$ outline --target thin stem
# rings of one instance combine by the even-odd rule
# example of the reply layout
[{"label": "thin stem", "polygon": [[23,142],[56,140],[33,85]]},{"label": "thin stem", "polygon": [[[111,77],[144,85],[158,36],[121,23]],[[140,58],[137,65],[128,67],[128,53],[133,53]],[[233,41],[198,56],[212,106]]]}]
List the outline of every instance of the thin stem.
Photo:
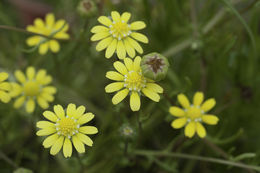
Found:
[{"label": "thin stem", "polygon": [[127,156],[128,152],[128,143],[129,143],[128,139],[126,139],[124,145],[125,143],[124,148],[124,155]]},{"label": "thin stem", "polygon": [[17,168],[18,168],[17,164],[14,162],[0,150],[0,159],[2,159],[12,166],[12,167]]},{"label": "thin stem", "polygon": [[196,5],[195,0],[190,0],[190,7],[191,5],[190,10],[191,19],[193,28],[193,38],[196,39],[198,38],[199,34],[198,30],[197,17]]},{"label": "thin stem", "polygon": [[193,155],[186,154],[180,153],[173,153],[157,151],[145,150],[137,150],[133,152],[134,155],[149,156],[153,156],[168,157],[172,157],[184,159],[197,160],[202,161],[209,162],[226,165],[237,167],[245,169],[256,170],[256,171],[260,171],[260,167],[251,165],[247,165],[242,163],[239,163],[227,160],[220,159],[209,157],[205,157]]},{"label": "thin stem", "polygon": [[5,29],[7,30],[19,32],[33,35],[36,35],[50,39],[58,40],[63,41],[70,41],[67,39],[59,39],[49,36],[48,36],[41,34],[28,31],[24,29],[11,26],[4,25],[0,25],[0,29]]},{"label": "thin stem", "polygon": [[83,173],[84,171],[84,165],[79,155],[79,153],[75,154],[77,155],[77,159],[80,165],[80,173]]}]

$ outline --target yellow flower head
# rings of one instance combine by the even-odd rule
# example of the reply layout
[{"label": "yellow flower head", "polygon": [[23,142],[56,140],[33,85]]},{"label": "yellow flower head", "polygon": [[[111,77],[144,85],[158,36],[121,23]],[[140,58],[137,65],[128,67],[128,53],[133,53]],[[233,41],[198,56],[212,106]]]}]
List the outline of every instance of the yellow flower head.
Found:
[{"label": "yellow flower head", "polygon": [[190,104],[189,100],[187,98],[184,94],[180,94],[176,97],[178,97],[179,104],[180,103],[184,109],[174,106],[170,107],[169,112],[174,116],[178,117],[178,119],[174,120],[171,125],[173,128],[177,129],[181,128],[185,126],[185,136],[189,137],[190,138],[194,136],[194,135],[196,131],[199,136],[199,137],[204,138],[206,135],[206,131],[202,123],[205,123],[211,125],[215,125],[217,124],[219,119],[215,115],[207,114],[208,111],[212,109],[215,105],[216,104],[215,99],[212,98],[207,100],[203,103],[204,95],[200,92],[196,92],[193,98],[193,104]]},{"label": "yellow flower head", "polygon": [[85,148],[84,144],[91,146],[93,145],[93,141],[86,135],[96,134],[99,130],[93,126],[84,126],[84,124],[92,120],[95,116],[91,113],[85,113],[85,106],[80,106],[76,108],[75,104],[69,104],[66,110],[66,113],[61,105],[54,106],[54,112],[49,111],[45,111],[43,114],[44,117],[50,121],[38,121],[36,127],[41,128],[37,133],[38,136],[45,136],[49,135],[43,142],[44,148],[50,148],[50,154],[55,155],[60,151],[63,146],[63,153],[66,158],[72,156],[72,143],[77,151],[80,153],[85,153]]},{"label": "yellow flower head", "polygon": [[16,83],[11,83],[12,89],[10,93],[12,97],[16,97],[20,96],[21,97],[17,98],[14,104],[14,107],[17,108],[21,107],[25,102],[26,104],[26,111],[29,113],[33,112],[35,108],[35,100],[43,109],[47,109],[49,107],[49,103],[47,102],[51,102],[54,100],[54,96],[53,96],[56,92],[56,88],[48,85],[52,82],[52,77],[46,74],[46,70],[41,69],[36,74],[35,68],[33,67],[28,67],[26,71],[26,77],[24,73],[19,70],[15,71],[15,75],[16,79],[20,82],[20,84]]},{"label": "yellow flower head", "polygon": [[4,81],[8,78],[8,75],[9,77],[8,73],[2,72],[0,74],[0,100],[5,103],[9,102],[11,98],[8,92],[10,91],[11,87],[9,83]]},{"label": "yellow flower head", "polygon": [[[55,23],[55,19],[54,14],[50,13],[48,14],[47,14],[45,18],[45,23],[42,19],[38,18],[34,20],[34,25],[31,25],[27,26],[26,30],[32,32],[39,34],[45,35],[51,37],[58,39],[69,39],[69,35],[66,32],[68,31],[69,27],[65,20],[61,19],[56,22]],[[32,36],[27,39],[26,41],[27,45],[39,47],[39,53],[43,55],[47,53],[48,49],[55,53],[59,51],[60,50],[60,46],[57,40],[53,39],[49,39],[41,36],[35,35],[37,36]]]},{"label": "yellow flower head", "polygon": [[117,104],[121,102],[129,93],[130,95],[130,106],[132,110],[133,111],[137,111],[140,109],[141,101],[140,103],[140,98],[141,94],[143,94],[152,100],[159,103],[160,97],[158,93],[163,93],[163,88],[156,84],[154,81],[147,78],[143,76],[140,66],[141,59],[138,55],[133,61],[129,58],[125,58],[124,61],[124,65],[122,62],[118,61],[113,64],[115,69],[119,72],[111,71],[110,71],[106,73],[106,77],[117,82],[112,83],[106,86],[104,90],[108,93],[111,93],[117,91],[117,92],[112,99],[113,104]]},{"label": "yellow flower head", "polygon": [[143,42],[144,43],[148,43],[148,38],[144,35],[135,31],[142,29],[146,27],[145,23],[141,21],[137,21],[130,24],[127,24],[132,14],[125,12],[121,15],[116,11],[111,11],[111,17],[102,16],[97,19],[103,25],[99,25],[92,28],[91,32],[95,34],[91,38],[92,41],[97,41],[102,40],[96,45],[96,50],[99,51],[106,49],[105,57],[110,59],[116,50],[118,58],[123,59],[126,57],[126,52],[130,57],[134,58],[136,54],[135,53],[135,49],[138,53],[143,54],[143,50],[137,41]]}]

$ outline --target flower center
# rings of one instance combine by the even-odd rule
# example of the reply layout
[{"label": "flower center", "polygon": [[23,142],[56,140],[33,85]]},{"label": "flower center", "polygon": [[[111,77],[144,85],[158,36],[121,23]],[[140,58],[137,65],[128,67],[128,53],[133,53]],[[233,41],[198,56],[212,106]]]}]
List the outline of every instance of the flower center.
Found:
[{"label": "flower center", "polygon": [[124,86],[130,90],[131,92],[132,90],[140,92],[142,88],[144,88],[146,85],[146,80],[143,76],[141,72],[131,71],[129,71],[125,76],[124,82]]},{"label": "flower center", "polygon": [[198,107],[190,107],[190,109],[189,107],[186,113],[186,114],[188,117],[189,118],[193,120],[200,119],[201,117],[201,113],[202,115],[201,109]]},{"label": "flower center", "polygon": [[67,117],[65,118],[64,118],[60,120],[55,124],[56,126],[56,130],[57,130],[59,135],[61,135],[65,136],[69,138],[79,132],[78,131],[78,130],[80,126],[77,122],[77,120],[72,117],[72,118]]},{"label": "flower center", "polygon": [[26,96],[36,96],[38,95],[40,91],[40,87],[38,83],[34,81],[29,81],[25,83],[24,86],[24,92]]},{"label": "flower center", "polygon": [[130,29],[130,25],[129,25],[123,21],[116,21],[118,22],[113,21],[113,24],[108,27],[110,27],[110,31],[109,31],[113,37],[119,39],[117,40],[121,40],[123,38],[128,36],[132,33]]}]

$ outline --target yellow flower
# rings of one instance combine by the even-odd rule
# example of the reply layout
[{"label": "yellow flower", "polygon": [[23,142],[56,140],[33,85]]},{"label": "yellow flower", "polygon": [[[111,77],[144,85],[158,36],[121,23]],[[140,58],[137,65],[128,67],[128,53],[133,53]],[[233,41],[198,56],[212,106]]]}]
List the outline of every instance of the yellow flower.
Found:
[{"label": "yellow flower", "polygon": [[179,117],[170,124],[173,128],[177,129],[181,128],[185,126],[185,136],[189,137],[190,138],[194,136],[194,135],[196,131],[199,136],[199,137],[204,138],[206,135],[206,131],[202,123],[205,123],[211,125],[215,125],[217,124],[219,119],[215,115],[209,114],[207,114],[208,111],[212,109],[215,105],[216,104],[215,99],[212,98],[207,100],[203,103],[204,95],[200,92],[196,92],[193,98],[193,104],[190,104],[189,100],[187,98],[184,94],[179,94],[177,97],[179,102],[182,106],[184,109],[174,106],[170,107],[169,112],[174,116]]},{"label": "yellow flower", "polygon": [[[26,30],[32,32],[39,34],[40,34],[58,39],[69,39],[69,35],[66,32],[68,31],[69,27],[65,20],[61,19],[56,22],[55,23],[55,19],[54,14],[50,13],[46,15],[45,22],[42,19],[38,18],[34,20],[34,25],[31,25],[27,26]],[[57,40],[53,39],[50,40],[50,39],[36,35],[37,36],[32,36],[27,39],[26,41],[27,45],[39,47],[39,53],[43,55],[47,53],[48,49],[55,53],[59,51],[60,50],[60,46]]]},{"label": "yellow flower", "polygon": [[84,144],[91,146],[93,145],[93,141],[86,135],[95,134],[99,131],[95,126],[84,126],[84,124],[92,120],[95,116],[91,113],[85,113],[85,107],[80,105],[77,109],[74,103],[67,106],[66,113],[61,105],[54,105],[54,112],[49,111],[45,111],[43,114],[44,117],[50,121],[38,121],[36,127],[41,128],[37,133],[38,136],[48,136],[43,142],[44,148],[50,148],[50,154],[55,155],[60,151],[63,146],[63,153],[66,158],[72,156],[72,143],[77,151],[80,153],[85,153],[85,148]]},{"label": "yellow flower", "polygon": [[50,106],[48,102],[52,102],[54,100],[54,96],[53,96],[56,92],[56,88],[48,85],[52,82],[52,77],[46,74],[46,70],[41,69],[36,74],[35,68],[33,67],[28,67],[26,71],[26,77],[24,73],[19,70],[15,71],[15,75],[16,79],[22,84],[15,83],[11,83],[12,89],[10,93],[12,97],[14,97],[21,96],[15,100],[14,107],[17,108],[21,107],[26,101],[26,111],[29,113],[33,112],[35,108],[35,103],[36,99],[40,107],[44,108],[42,109],[46,109]]},{"label": "yellow flower", "polygon": [[121,15],[116,11],[111,11],[111,17],[102,16],[97,19],[103,25],[99,25],[92,28],[91,32],[95,34],[91,38],[92,41],[97,41],[102,40],[96,45],[96,50],[99,51],[106,49],[105,57],[110,59],[116,50],[118,58],[123,59],[126,57],[126,52],[130,57],[134,58],[136,54],[135,53],[135,49],[138,53],[143,54],[143,50],[137,41],[143,42],[144,43],[148,43],[148,38],[144,35],[135,31],[142,29],[146,27],[145,23],[141,21],[137,21],[130,24],[127,24],[132,14],[125,12]]},{"label": "yellow flower", "polygon": [[5,103],[9,102],[11,98],[8,92],[10,91],[11,87],[11,85],[7,82],[4,81],[8,78],[8,75],[9,77],[8,73],[2,72],[0,74],[0,100]]},{"label": "yellow flower", "polygon": [[160,97],[158,93],[163,93],[163,88],[158,85],[152,80],[144,77],[141,70],[140,65],[141,59],[138,55],[133,61],[129,58],[125,58],[124,61],[124,65],[122,62],[118,61],[113,64],[115,69],[119,72],[111,71],[107,72],[106,75],[107,78],[112,80],[117,81],[108,85],[104,88],[107,93],[117,92],[112,99],[113,104],[117,104],[121,102],[129,93],[130,95],[130,106],[132,110],[133,111],[137,111],[140,109],[141,101],[140,103],[140,98],[141,94],[143,94],[152,100],[159,103]]}]

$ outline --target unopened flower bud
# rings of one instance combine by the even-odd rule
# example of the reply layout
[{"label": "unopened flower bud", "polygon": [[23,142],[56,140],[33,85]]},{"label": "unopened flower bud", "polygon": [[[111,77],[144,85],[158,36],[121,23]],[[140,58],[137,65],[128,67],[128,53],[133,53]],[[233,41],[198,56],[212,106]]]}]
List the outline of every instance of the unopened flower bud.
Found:
[{"label": "unopened flower bud", "polygon": [[144,56],[141,61],[141,65],[142,71],[145,77],[146,77],[153,80],[158,81],[159,81],[165,78],[166,77],[169,65],[167,58],[162,55],[158,53],[151,53],[149,54]]},{"label": "unopened flower bud", "polygon": [[78,7],[77,9],[80,15],[85,16],[91,16],[97,12],[97,7],[95,3],[94,4],[93,0],[83,0],[79,2]]}]

